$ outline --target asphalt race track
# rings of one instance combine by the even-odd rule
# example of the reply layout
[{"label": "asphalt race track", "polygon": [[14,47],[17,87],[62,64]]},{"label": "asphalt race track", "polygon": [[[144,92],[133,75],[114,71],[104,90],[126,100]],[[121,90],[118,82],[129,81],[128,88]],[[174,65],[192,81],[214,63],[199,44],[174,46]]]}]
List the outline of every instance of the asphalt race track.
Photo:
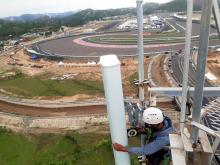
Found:
[{"label": "asphalt race track", "polygon": [[[128,46],[124,48],[117,48],[117,45],[115,48],[111,47],[112,48],[105,47],[105,45],[102,46],[104,47],[92,47],[90,46],[77,44],[73,42],[76,39],[81,37],[83,36],[74,36],[76,37],[71,37],[58,39],[45,42],[39,44],[38,47],[42,50],[51,54],[65,55],[74,56],[99,56],[108,54],[125,55],[133,55],[137,54],[137,46],[131,45],[131,47]],[[144,48],[144,53],[163,51],[170,51],[174,49],[178,49],[183,48],[183,44],[179,44],[174,46],[170,46],[166,44],[157,45],[159,44],[149,48]]]},{"label": "asphalt race track", "polygon": [[[64,55],[67,56],[82,56],[86,57],[93,56],[100,56],[110,54],[115,54],[119,56],[128,55],[136,55],[137,53],[137,45],[130,45],[123,46],[115,45],[97,44],[96,47],[94,43],[89,44],[80,44],[75,42],[75,40],[85,37],[90,36],[94,36],[96,35],[86,34],[82,35],[81,35],[64,38],[57,39],[44,42],[40,43],[35,46],[35,50],[36,49],[42,53],[43,53],[60,56]],[[162,43],[164,44],[145,45],[144,47],[144,51],[145,53],[173,51],[173,50],[184,49],[184,43]],[[179,35],[184,37],[185,33],[186,22],[182,22],[174,20],[175,19],[170,19],[169,21],[178,31],[179,29]],[[193,22],[193,26],[192,30],[193,36],[199,35],[200,28],[200,24],[194,23]],[[218,40],[211,40],[209,46],[215,45],[220,45],[220,41]],[[192,41],[192,46],[198,46],[200,42],[196,41]],[[129,35],[132,33],[125,32],[121,32],[123,33],[118,33],[116,34],[125,35]],[[211,28],[210,33],[217,33],[217,29]]]}]

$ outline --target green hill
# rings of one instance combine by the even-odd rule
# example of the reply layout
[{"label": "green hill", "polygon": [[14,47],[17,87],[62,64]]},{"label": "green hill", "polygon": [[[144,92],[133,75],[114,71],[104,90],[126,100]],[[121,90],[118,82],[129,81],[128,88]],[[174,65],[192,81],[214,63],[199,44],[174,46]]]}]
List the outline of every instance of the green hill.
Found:
[{"label": "green hill", "polygon": [[102,18],[109,17],[125,15],[134,15],[135,13],[135,9],[133,8],[121,8],[123,9],[118,9],[100,10],[86,9],[79,12],[75,14],[62,19],[60,22],[65,25],[72,26],[82,25],[90,21],[104,19]]},{"label": "green hill", "polygon": [[[164,11],[175,12],[179,12],[186,11],[187,9],[187,0],[175,0],[161,5],[160,6],[158,9]],[[194,10],[201,10],[201,6],[199,4],[201,3],[194,2]]]},{"label": "green hill", "polygon": [[[62,25],[71,26],[77,26],[85,24],[90,21],[99,20],[104,19],[102,18],[108,17],[126,15],[136,15],[136,9],[134,8],[122,8],[120,9],[98,10],[88,9],[82,10],[78,12],[68,16],[62,18],[58,17],[54,17],[44,16],[38,18],[33,21],[21,22],[12,21],[0,20],[0,41],[8,39],[10,34],[11,36],[17,37],[22,34],[29,32],[36,32],[40,29],[45,29],[51,31],[57,31]],[[163,11],[173,12],[186,11],[186,0],[175,0],[164,4],[152,3],[145,3],[143,6],[144,13],[145,15],[150,14],[158,10]],[[200,10],[200,6],[195,1],[194,10]]]}]

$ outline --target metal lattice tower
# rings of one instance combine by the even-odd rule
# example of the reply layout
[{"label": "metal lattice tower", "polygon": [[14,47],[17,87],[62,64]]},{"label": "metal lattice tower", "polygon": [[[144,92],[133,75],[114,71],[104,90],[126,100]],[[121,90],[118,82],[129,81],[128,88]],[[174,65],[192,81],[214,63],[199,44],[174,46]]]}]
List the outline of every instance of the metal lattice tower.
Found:
[{"label": "metal lattice tower", "polygon": [[[213,110],[206,113],[211,118],[214,130],[200,124],[201,118],[201,113],[203,96],[220,96],[220,87],[204,87],[205,74],[206,62],[208,51],[209,37],[211,17],[212,11],[213,13],[217,29],[220,37],[219,29],[220,25],[220,20],[218,4],[217,0],[202,0],[202,12],[199,45],[197,63],[197,68],[196,81],[195,88],[189,88],[188,85],[189,58],[190,52],[192,21],[193,0],[187,0],[187,24],[186,39],[184,61],[183,83],[183,88],[152,88],[148,90],[152,93],[159,93],[163,95],[170,96],[182,96],[180,122],[180,130],[178,134],[170,134],[170,140],[173,163],[174,165],[197,164],[202,164],[206,165],[212,163],[212,159],[220,141],[220,131],[216,130],[218,125],[220,125],[219,118],[220,112],[213,109],[217,105],[213,105],[206,107]],[[186,107],[186,101],[188,96],[193,96],[193,105],[192,120],[190,123],[192,129],[189,133],[185,126],[186,121],[185,117]],[[207,134],[213,136],[215,140],[214,139],[212,143],[212,147],[208,140]],[[215,101],[216,103],[220,104],[219,99]]]}]

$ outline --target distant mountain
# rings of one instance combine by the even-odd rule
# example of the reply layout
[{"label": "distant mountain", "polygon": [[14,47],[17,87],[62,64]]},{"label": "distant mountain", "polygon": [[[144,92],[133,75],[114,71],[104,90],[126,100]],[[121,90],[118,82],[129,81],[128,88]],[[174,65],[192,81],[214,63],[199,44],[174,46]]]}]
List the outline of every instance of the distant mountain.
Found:
[{"label": "distant mountain", "polygon": [[25,15],[17,16],[12,16],[4,18],[2,19],[9,21],[16,21],[21,22],[32,21],[44,16],[46,15],[40,14],[23,14]]},{"label": "distant mountain", "polygon": [[152,13],[160,7],[160,4],[158,3],[144,3],[143,8],[144,15],[145,14],[151,14]]},{"label": "distant mountain", "polygon": [[[65,17],[61,20],[59,21],[64,25],[71,26],[82,25],[90,21],[103,19],[104,17],[108,17],[124,15],[136,15],[136,8],[122,8],[120,9],[98,10],[88,9],[83,10],[76,13],[67,17]],[[185,0],[174,0],[172,1],[164,4],[154,3],[144,3],[143,8],[144,15],[145,14],[150,14],[155,12],[156,11],[164,11],[173,12],[186,11],[187,5],[187,1]],[[201,9],[200,4],[194,4],[194,10],[199,10]]]},{"label": "distant mountain", "polygon": [[[36,21],[47,18],[60,19],[61,22],[67,25],[74,25],[78,24],[80,25],[88,21],[89,20],[98,20],[107,17],[122,15],[135,15],[136,13],[136,9],[134,8],[122,8],[120,9],[99,10],[87,9],[83,10],[76,12],[78,11],[60,13],[56,13],[36,14],[26,14],[19,16],[14,16],[3,18],[5,20],[10,21],[25,22]],[[144,13],[145,14],[150,14],[157,10],[172,12],[186,11],[187,5],[187,0],[174,0],[172,1],[164,4],[154,3],[144,3],[143,7]],[[194,10],[199,10],[202,8],[200,7],[201,1],[199,0],[195,0],[194,5]]]},{"label": "distant mountain", "polygon": [[70,12],[58,13],[47,13],[46,15],[50,17],[63,18],[68,16],[73,15],[78,12],[76,11],[68,11]]},{"label": "distant mountain", "polygon": [[[186,11],[187,9],[187,0],[174,0],[167,3],[163,4],[161,4],[157,10],[159,10],[171,12],[179,12]],[[194,10],[201,10],[201,2],[200,0],[196,0],[195,2],[194,0]]]},{"label": "distant mountain", "polygon": [[136,11],[135,10],[134,8],[120,8],[122,9],[118,9],[100,10],[86,9],[78,12],[73,15],[66,17],[61,20],[61,23],[65,25],[72,26],[81,25],[87,23],[88,21],[99,20],[104,18],[107,17],[119,16],[124,15],[134,15]]},{"label": "distant mountain", "polygon": [[[29,32],[34,33],[32,32],[49,31],[56,31],[60,29],[60,27],[64,25],[69,26],[79,26],[85,24],[90,21],[98,20],[102,20],[103,18],[116,16],[127,15],[131,15],[136,16],[136,8],[122,8],[120,9],[99,10],[87,9],[76,12],[55,13],[41,14],[26,14],[21,16],[15,17],[8,17],[3,20],[0,19],[0,41],[10,38],[9,36],[18,37],[23,34]],[[150,14],[156,11],[164,11],[173,12],[186,11],[187,6],[186,0],[174,0],[165,4],[151,3],[144,3],[143,8],[144,14]],[[200,0],[196,0],[194,6],[194,10],[200,10],[201,1]]]},{"label": "distant mountain", "polygon": [[48,17],[52,18],[56,17],[57,18],[63,18],[74,14],[77,12],[65,12],[63,13],[54,13],[38,14],[26,14],[19,16],[12,16],[4,18],[1,18],[8,21],[26,22],[38,20],[42,18]]}]

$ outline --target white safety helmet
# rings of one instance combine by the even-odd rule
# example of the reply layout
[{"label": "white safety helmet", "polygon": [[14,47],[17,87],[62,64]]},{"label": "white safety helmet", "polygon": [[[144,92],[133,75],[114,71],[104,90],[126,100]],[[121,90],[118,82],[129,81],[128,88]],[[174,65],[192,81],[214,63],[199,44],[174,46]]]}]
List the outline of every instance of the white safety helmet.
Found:
[{"label": "white safety helmet", "polygon": [[160,109],[153,107],[149,107],[151,108],[146,108],[148,109],[144,110],[143,115],[143,121],[148,124],[157,124],[162,123],[164,119],[162,111]]}]

